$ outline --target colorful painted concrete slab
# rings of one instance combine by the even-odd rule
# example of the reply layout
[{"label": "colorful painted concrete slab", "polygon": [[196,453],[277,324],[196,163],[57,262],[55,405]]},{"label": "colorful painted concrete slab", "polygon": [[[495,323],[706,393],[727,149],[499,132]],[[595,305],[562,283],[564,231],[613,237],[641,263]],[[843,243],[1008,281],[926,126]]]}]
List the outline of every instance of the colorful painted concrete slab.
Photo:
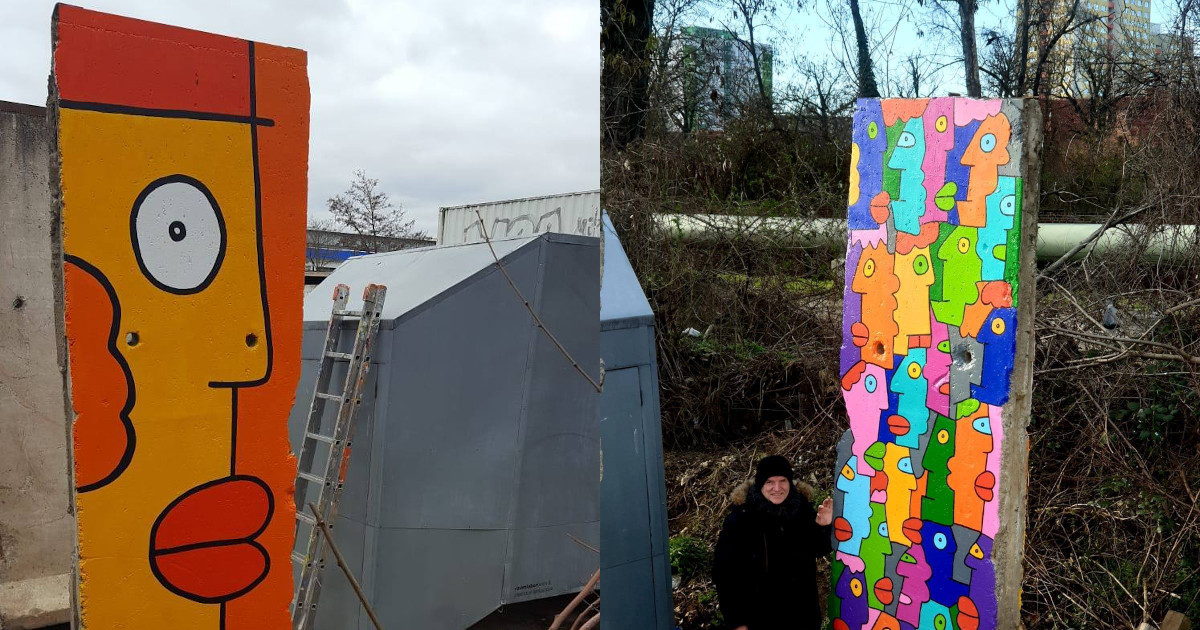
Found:
[{"label": "colorful painted concrete slab", "polygon": [[298,378],[307,165],[308,93],[305,52],[119,17],[62,5],[56,8],[52,107],[56,117],[62,265],[71,401],[74,412],[74,465],[78,534],[78,609],[84,628],[265,629],[290,627],[293,460],[288,450],[286,422]]},{"label": "colorful painted concrete slab", "polygon": [[1032,341],[1032,243],[1036,197],[1027,182],[1035,179],[1040,122],[1036,102],[936,98],[916,100],[860,100],[855,113],[848,213],[849,235],[840,375],[850,426],[840,444],[835,496],[833,584],[829,612],[835,630],[988,630],[1006,626],[1017,605],[1025,477],[1025,436]]}]

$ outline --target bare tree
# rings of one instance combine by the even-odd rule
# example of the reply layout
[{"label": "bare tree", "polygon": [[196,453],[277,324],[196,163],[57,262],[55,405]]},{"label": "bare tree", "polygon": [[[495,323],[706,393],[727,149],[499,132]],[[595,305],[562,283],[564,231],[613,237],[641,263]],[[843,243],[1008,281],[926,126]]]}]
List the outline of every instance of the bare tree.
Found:
[{"label": "bare tree", "polygon": [[327,200],[327,207],[336,222],[359,236],[361,248],[373,253],[385,250],[385,241],[389,238],[426,238],[425,234],[415,229],[415,220],[409,219],[402,207],[392,204],[387,193],[378,189],[379,181],[368,177],[362,169],[355,171],[353,180],[346,191]]},{"label": "bare tree", "polygon": [[[964,78],[968,97],[982,97],[982,87],[980,82],[979,61],[975,24],[975,15],[978,9],[978,0],[919,0],[923,5],[926,1],[945,15],[955,19],[957,36],[961,44],[962,59],[964,66]],[[956,10],[957,15],[953,17],[946,5],[952,5]]]},{"label": "bare tree", "polygon": [[859,0],[849,0],[849,6],[854,26],[857,56],[859,95],[863,97],[876,98],[880,96],[876,81],[865,27],[859,5]]},{"label": "bare tree", "polygon": [[603,114],[602,135],[604,144],[620,150],[644,135],[646,114],[649,104],[649,86],[651,65],[646,49],[653,31],[654,0],[601,0],[601,45],[603,62],[601,76],[601,89]]},{"label": "bare tree", "polygon": [[839,65],[825,58],[819,63],[811,60],[800,62],[798,72],[802,80],[802,89],[796,97],[798,102],[797,114],[801,120],[809,121],[819,132],[821,139],[827,142],[833,142],[835,133],[835,122],[846,114],[854,104],[855,90],[852,85],[847,85],[848,81]]},{"label": "bare tree", "polygon": [[[769,114],[773,112],[771,89],[768,84],[769,79],[763,74],[764,56],[771,55],[770,48],[758,42],[761,31],[777,12],[777,0],[728,0],[733,19],[739,23],[739,27],[735,28],[728,22],[723,23],[724,28],[733,35],[734,39],[750,56],[759,100],[757,104],[762,111]],[[740,36],[738,31],[744,31],[745,37]]]}]

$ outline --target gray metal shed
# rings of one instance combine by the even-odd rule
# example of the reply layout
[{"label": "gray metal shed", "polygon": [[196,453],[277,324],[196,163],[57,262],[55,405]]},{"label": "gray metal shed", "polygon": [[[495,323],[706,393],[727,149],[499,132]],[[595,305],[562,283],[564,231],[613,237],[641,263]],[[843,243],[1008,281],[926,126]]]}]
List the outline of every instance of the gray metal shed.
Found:
[{"label": "gray metal shed", "polygon": [[604,267],[601,290],[601,323],[600,344],[606,370],[604,388],[600,398],[600,425],[604,468],[600,490],[601,518],[600,530],[602,611],[601,628],[605,630],[669,630],[673,627],[663,456],[659,407],[654,316],[632,267],[606,214],[603,218],[604,236]]},{"label": "gray metal shed", "polygon": [[[358,423],[335,531],[336,540],[386,627],[463,630],[501,605],[578,591],[597,567],[598,557],[571,540],[569,534],[594,545],[600,540],[599,506],[600,434],[596,393],[539,330],[496,266],[486,243],[384,253],[350,259],[305,298],[302,378],[289,424],[292,447],[298,450],[335,284],[351,286],[351,310],[367,282],[389,286],[362,415]],[[573,357],[599,380],[599,239],[544,233],[535,237],[495,242],[496,251],[517,286]],[[321,630],[371,627],[345,579],[331,561],[327,566],[316,627]]]}]

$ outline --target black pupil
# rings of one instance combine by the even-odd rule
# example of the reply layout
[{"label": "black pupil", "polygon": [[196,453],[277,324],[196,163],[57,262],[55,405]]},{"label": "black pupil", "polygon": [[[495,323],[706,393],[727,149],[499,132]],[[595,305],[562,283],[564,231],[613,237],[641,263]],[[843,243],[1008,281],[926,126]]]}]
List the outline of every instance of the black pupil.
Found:
[{"label": "black pupil", "polygon": [[168,228],[171,239],[176,242],[183,240],[186,236],[186,226],[180,221],[173,221]]}]

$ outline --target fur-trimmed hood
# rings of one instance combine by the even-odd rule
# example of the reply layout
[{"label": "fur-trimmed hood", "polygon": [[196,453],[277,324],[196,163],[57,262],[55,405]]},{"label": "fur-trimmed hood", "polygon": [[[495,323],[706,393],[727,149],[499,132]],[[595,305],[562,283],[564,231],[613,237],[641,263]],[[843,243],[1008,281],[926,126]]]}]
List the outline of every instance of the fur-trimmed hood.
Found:
[{"label": "fur-trimmed hood", "polygon": [[[745,505],[748,499],[750,491],[753,489],[753,480],[746,480],[736,486],[730,494],[729,499],[732,505]],[[808,483],[801,481],[792,481],[793,490],[803,497],[811,504],[813,500],[814,490]]]}]

